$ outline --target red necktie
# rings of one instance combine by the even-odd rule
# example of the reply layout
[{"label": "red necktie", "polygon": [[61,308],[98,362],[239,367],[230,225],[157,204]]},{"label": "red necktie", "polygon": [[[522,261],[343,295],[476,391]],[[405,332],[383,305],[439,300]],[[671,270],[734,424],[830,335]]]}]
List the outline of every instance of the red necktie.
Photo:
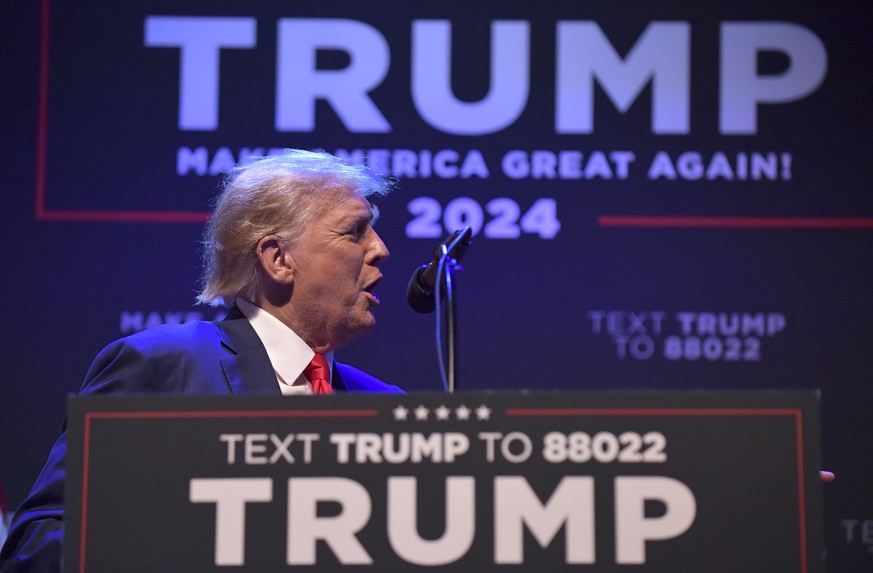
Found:
[{"label": "red necktie", "polygon": [[304,371],[304,375],[311,383],[313,394],[332,394],[333,390],[329,382],[329,378],[330,366],[326,358],[320,354],[316,354]]}]

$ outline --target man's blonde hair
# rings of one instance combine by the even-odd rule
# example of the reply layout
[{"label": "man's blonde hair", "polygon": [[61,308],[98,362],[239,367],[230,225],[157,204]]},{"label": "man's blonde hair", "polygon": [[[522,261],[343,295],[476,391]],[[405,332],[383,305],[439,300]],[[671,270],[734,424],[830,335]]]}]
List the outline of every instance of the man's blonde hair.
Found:
[{"label": "man's blonde hair", "polygon": [[288,149],[281,154],[258,158],[237,167],[228,174],[203,237],[203,287],[197,298],[197,302],[211,305],[232,304],[238,294],[251,300],[258,289],[256,245],[264,236],[275,234],[293,242],[311,221],[325,210],[325,197],[334,196],[338,202],[348,198],[368,198],[374,195],[385,196],[389,191],[390,183],[367,167],[347,162],[328,153]]}]

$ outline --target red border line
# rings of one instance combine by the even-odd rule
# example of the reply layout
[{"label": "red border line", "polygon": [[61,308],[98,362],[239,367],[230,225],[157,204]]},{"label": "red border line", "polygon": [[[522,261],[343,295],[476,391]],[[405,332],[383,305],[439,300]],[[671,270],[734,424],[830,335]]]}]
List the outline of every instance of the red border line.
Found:
[{"label": "red border line", "polygon": [[79,568],[80,573],[84,573],[85,569],[86,542],[88,495],[89,472],[90,444],[90,420],[86,416],[84,432],[83,457],[83,478],[82,505],[80,531],[80,545]]},{"label": "red border line", "polygon": [[799,533],[801,542],[800,546],[802,569],[803,573],[807,573],[808,548],[806,544],[807,534],[805,526],[806,519],[805,504],[805,483],[803,473],[803,467],[804,461],[802,440],[803,430],[802,412],[798,410],[795,417],[797,438],[796,443],[798,466],[798,500],[800,529]]},{"label": "red border line", "polygon": [[40,40],[40,54],[39,85],[37,131],[36,182],[35,215],[37,220],[41,219],[44,213],[45,193],[45,180],[47,145],[48,99],[49,71],[50,0],[42,0],[41,7]]},{"label": "red border line", "polygon": [[51,0],[41,0],[39,78],[36,164],[35,185],[35,218],[39,221],[102,222],[192,223],[202,223],[210,219],[211,213],[198,211],[146,211],[70,210],[51,210],[46,208],[46,176],[48,157],[48,109],[50,74],[50,50]]},{"label": "red border line", "polygon": [[46,221],[97,222],[141,222],[164,223],[204,223],[212,216],[210,212],[189,211],[99,211],[93,210],[85,211],[47,210],[41,205],[37,206],[37,219]]},{"label": "red border line", "polygon": [[804,461],[802,440],[803,430],[802,411],[798,409],[765,408],[761,409],[743,408],[704,408],[700,409],[680,408],[509,408],[504,411],[507,416],[523,417],[534,416],[694,416],[793,416],[795,420],[797,468],[800,552],[801,573],[808,573],[808,551],[806,543],[805,480],[803,470]]},{"label": "red border line", "polygon": [[285,417],[374,417],[378,415],[378,410],[372,409],[349,409],[345,410],[327,409],[311,410],[249,410],[207,411],[142,411],[120,412],[90,412],[86,414],[86,423],[93,419],[159,419],[182,418],[250,418]]},{"label": "red border line", "polygon": [[221,411],[178,411],[174,412],[160,411],[106,412],[90,412],[85,414],[84,423],[82,506],[81,511],[79,571],[85,573],[87,527],[87,518],[90,454],[91,421],[98,419],[157,419],[180,418],[196,419],[209,418],[256,418],[279,417],[373,417],[378,416],[378,410],[372,409],[349,409],[345,410],[327,409],[319,410],[243,410]]},{"label": "red border line", "polygon": [[599,215],[596,224],[601,227],[662,228],[713,228],[736,229],[873,229],[873,217],[780,217],[706,216],[657,216],[635,215]]},{"label": "red border line", "polygon": [[784,415],[797,416],[801,411],[797,409],[777,408],[656,408],[508,408],[505,412],[507,416],[594,416],[598,415],[611,416],[716,416],[720,415],[751,416],[757,415],[766,416],[775,416]]}]

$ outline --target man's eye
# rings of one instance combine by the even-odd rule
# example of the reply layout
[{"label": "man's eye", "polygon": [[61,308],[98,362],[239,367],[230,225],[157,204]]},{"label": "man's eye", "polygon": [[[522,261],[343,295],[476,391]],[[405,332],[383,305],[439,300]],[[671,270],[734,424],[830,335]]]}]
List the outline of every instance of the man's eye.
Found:
[{"label": "man's eye", "polygon": [[367,223],[362,223],[357,225],[350,230],[350,234],[356,237],[359,237],[365,233],[368,225]]}]

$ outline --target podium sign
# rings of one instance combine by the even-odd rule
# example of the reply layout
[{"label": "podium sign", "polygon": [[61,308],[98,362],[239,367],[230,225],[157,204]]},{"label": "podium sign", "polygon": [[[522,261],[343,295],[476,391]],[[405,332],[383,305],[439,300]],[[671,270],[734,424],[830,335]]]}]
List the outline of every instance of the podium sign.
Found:
[{"label": "podium sign", "polygon": [[495,393],[289,397],[71,397],[64,570],[73,572],[238,571],[332,570],[352,564],[356,571],[519,571],[629,571],[785,572],[814,573],[822,570],[818,397],[812,392],[601,392],[593,393]]}]

